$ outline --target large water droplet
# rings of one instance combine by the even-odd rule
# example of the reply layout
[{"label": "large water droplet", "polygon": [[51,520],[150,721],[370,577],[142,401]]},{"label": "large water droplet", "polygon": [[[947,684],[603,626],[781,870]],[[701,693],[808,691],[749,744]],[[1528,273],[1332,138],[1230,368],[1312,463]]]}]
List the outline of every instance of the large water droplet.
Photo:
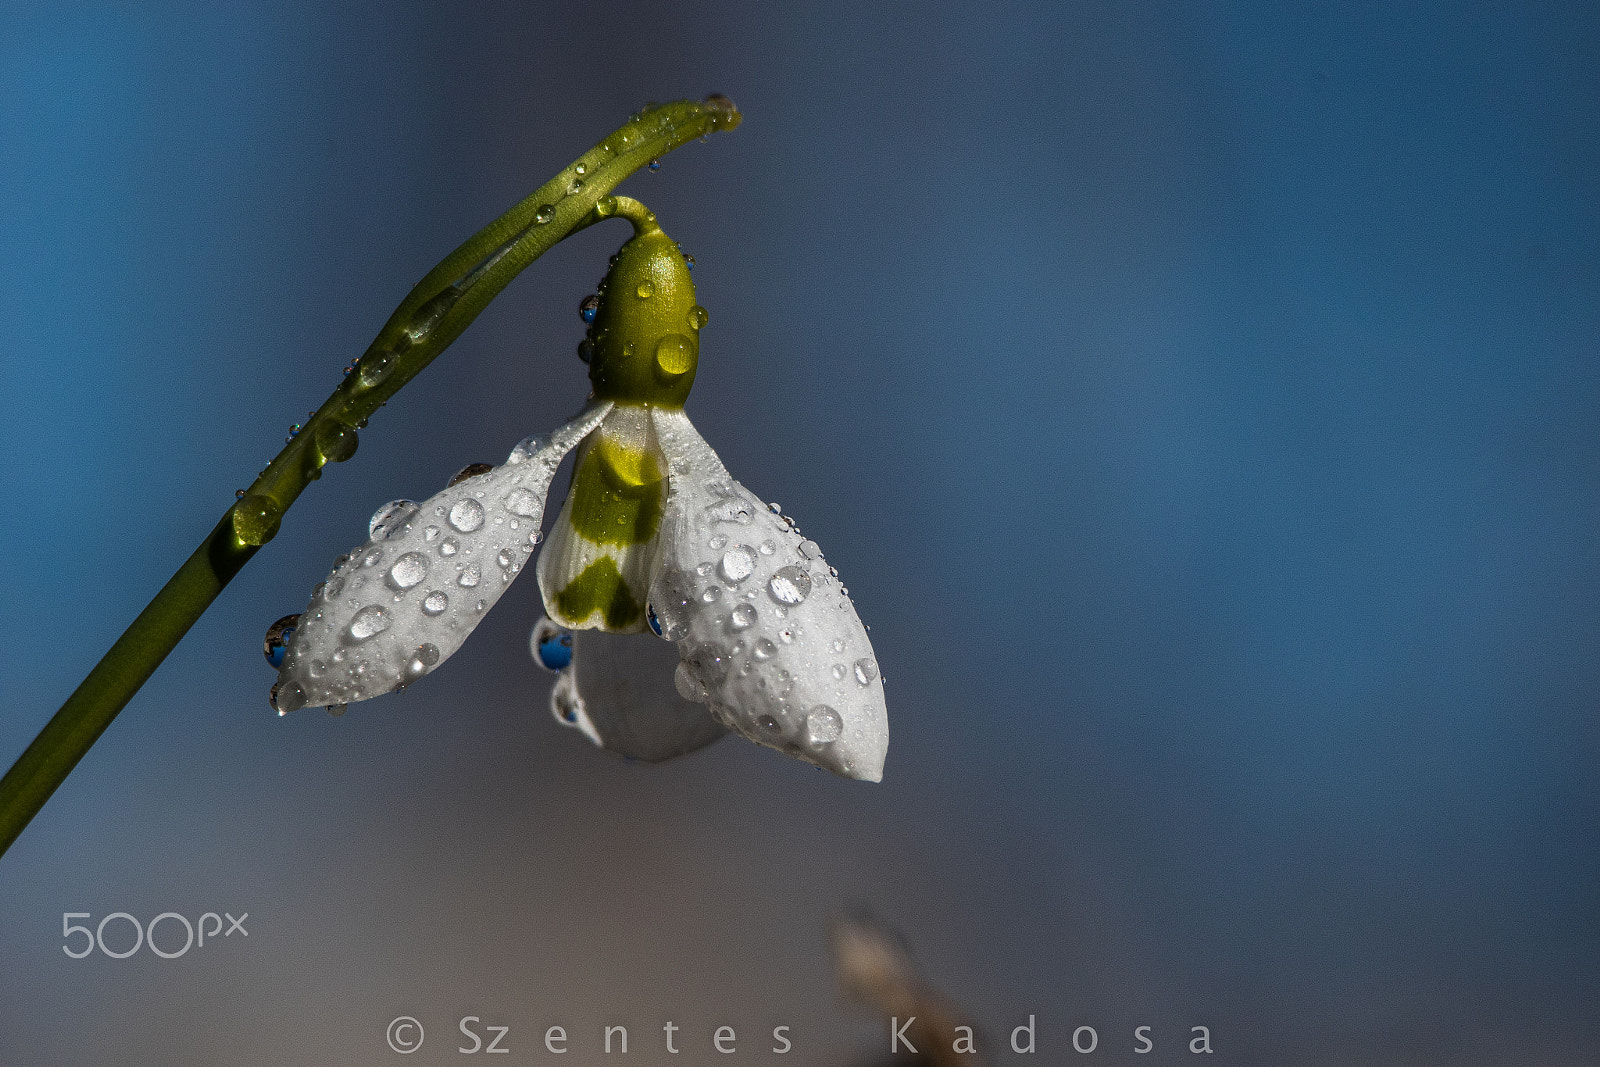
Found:
[{"label": "large water droplet", "polygon": [[694,305],[687,314],[687,322],[690,327],[697,330],[703,328],[709,320],[709,313],[705,308],[699,305]]},{"label": "large water droplet", "polygon": [[440,651],[436,646],[430,643],[424,643],[418,647],[408,661],[404,672],[408,680],[413,680],[421,677],[440,661]]},{"label": "large water droplet", "polygon": [[699,645],[688,654],[683,660],[698,681],[710,692],[719,689],[726,678],[730,665],[727,653],[719,646],[713,643],[707,642]]},{"label": "large water droplet", "polygon": [[510,569],[516,561],[515,557],[509,550],[503,549],[497,553],[496,560],[497,564],[503,569]]},{"label": "large water droplet", "polygon": [[492,465],[484,463],[472,463],[463,467],[448,480],[446,488],[451,488],[468,479],[484,474],[489,473],[495,469]]},{"label": "large water droplet", "polygon": [[535,518],[542,516],[543,502],[539,496],[526,488],[518,487],[508,494],[505,501],[505,507],[513,514],[524,517]]},{"label": "large water droplet", "polygon": [[458,542],[452,538],[446,538],[440,545],[438,550],[441,557],[452,557],[459,552]]},{"label": "large water droplet", "polygon": [[808,539],[801,542],[798,548],[799,554],[807,560],[814,561],[822,558],[822,552],[816,542]]},{"label": "large water droplet", "polygon": [[269,697],[269,701],[275,710],[282,716],[306,706],[307,698],[302,686],[292,681],[285,683],[281,681],[272,687]]},{"label": "large water droplet", "polygon": [[395,357],[392,353],[384,351],[365,354],[359,362],[359,381],[362,386],[371,387],[381,383],[393,369]]},{"label": "large water droplet", "polygon": [[570,665],[572,658],[573,635],[547,618],[542,618],[535,626],[530,636],[530,649],[537,664],[550,671],[559,671]]},{"label": "large water droplet", "polygon": [[274,669],[282,667],[287,644],[294,632],[300,618],[298,613],[278,619],[267,631],[264,638],[263,651],[268,662]]},{"label": "large water droplet", "polygon": [[263,545],[272,539],[279,529],[282,511],[274,500],[264,495],[248,494],[238,499],[232,510],[232,524],[235,536],[243,545]]},{"label": "large water droplet", "polygon": [[730,626],[736,630],[747,629],[757,622],[757,613],[754,607],[746,602],[736,606],[730,614]]},{"label": "large water droplet", "polygon": [[432,591],[424,599],[421,606],[424,614],[430,616],[436,616],[441,614],[448,608],[448,597],[443,591]]},{"label": "large water droplet", "polygon": [[655,350],[655,362],[660,373],[669,377],[676,377],[688,372],[694,365],[694,344],[687,338],[678,334],[669,334],[659,341]]},{"label": "large water droplet", "polygon": [[356,613],[348,627],[348,634],[355,642],[362,642],[388,629],[390,625],[390,619],[385,609],[376,605],[370,605],[361,609]]},{"label": "large water droplet", "polygon": [[369,522],[369,538],[374,541],[384,540],[401,527],[417,511],[419,506],[416,502],[405,499],[398,499],[383,505],[374,513]]},{"label": "large water droplet", "polygon": [[807,733],[808,739],[812,745],[828,744],[837,741],[843,731],[843,722],[838,712],[828,705],[818,705],[809,712],[806,718]]},{"label": "large water droplet", "polygon": [[550,205],[546,204],[540,206],[537,210],[534,217],[535,223],[539,225],[547,224],[553,217],[554,213],[554,208]]},{"label": "large water droplet", "polygon": [[798,567],[790,565],[780,569],[773,574],[768,584],[768,590],[773,599],[784,605],[796,605],[802,603],[809,595],[812,583],[810,577]]},{"label": "large water droplet", "polygon": [[469,498],[459,501],[451,507],[449,514],[449,523],[460,532],[467,533],[477,530],[483,525],[485,518],[484,509],[477,501]]},{"label": "large water droplet", "polygon": [[870,657],[865,657],[856,661],[854,665],[854,674],[859,684],[868,685],[878,674],[878,668],[874,659]]},{"label": "large water droplet", "polygon": [[318,451],[325,462],[344,462],[355,454],[359,443],[358,434],[354,429],[332,420],[327,420],[318,426],[313,439]]},{"label": "large water droplet", "polygon": [[756,553],[747,545],[735,545],[727,550],[722,556],[719,565],[719,573],[728,583],[736,584],[748,578],[754,570],[756,562]]},{"label": "large water droplet", "polygon": [[400,556],[391,567],[386,577],[387,583],[396,590],[407,590],[417,585],[426,577],[428,570],[428,562],[420,553],[409,552]]},{"label": "large water droplet", "polygon": [[595,320],[599,306],[599,296],[595,294],[590,294],[581,301],[578,309],[580,317],[585,324],[592,324]]}]

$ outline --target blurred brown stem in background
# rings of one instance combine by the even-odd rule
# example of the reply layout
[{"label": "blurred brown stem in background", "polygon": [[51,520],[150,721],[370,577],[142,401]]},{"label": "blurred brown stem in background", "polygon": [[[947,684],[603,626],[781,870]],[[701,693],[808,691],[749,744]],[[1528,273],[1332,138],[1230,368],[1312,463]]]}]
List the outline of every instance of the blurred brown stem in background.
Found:
[{"label": "blurred brown stem in background", "polygon": [[873,1061],[885,1064],[920,1064],[929,1067],[985,1067],[982,1053],[955,1050],[973,1047],[971,1030],[961,1034],[956,1007],[924,979],[911,958],[905,939],[897,932],[862,912],[836,918],[830,928],[830,940],[840,987],[846,996],[900,1023],[915,1019],[901,1031],[917,1055],[902,1054]]}]

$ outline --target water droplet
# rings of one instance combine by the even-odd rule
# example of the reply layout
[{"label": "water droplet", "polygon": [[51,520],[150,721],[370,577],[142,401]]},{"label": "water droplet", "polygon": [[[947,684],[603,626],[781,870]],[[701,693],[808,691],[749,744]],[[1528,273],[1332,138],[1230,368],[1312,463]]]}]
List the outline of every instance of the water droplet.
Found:
[{"label": "water droplet", "polygon": [[772,540],[768,539],[763,541],[759,547],[761,554],[770,556],[776,551],[776,545]]},{"label": "water droplet", "polygon": [[586,165],[580,162],[574,165],[574,172],[579,175],[584,175],[587,171]]},{"label": "water droplet", "polygon": [[236,499],[242,499],[246,494],[246,490],[241,488],[242,489],[236,489],[236,494],[235,492]]},{"label": "water droplet", "polygon": [[481,528],[485,519],[484,508],[475,499],[465,499],[458,502],[451,507],[448,518],[451,525],[460,532],[469,533]]},{"label": "water droplet", "polygon": [[736,630],[746,629],[755,624],[757,620],[757,613],[754,607],[747,603],[736,605],[730,615],[730,626]]},{"label": "water droplet", "polygon": [[771,658],[777,651],[776,645],[770,639],[762,638],[755,645],[753,649],[753,655],[756,660],[763,661]]},{"label": "water droplet", "polygon": [[436,616],[441,614],[448,608],[448,597],[443,591],[432,591],[424,599],[421,606],[424,614],[430,616]]},{"label": "water droplet", "polygon": [[806,719],[808,741],[813,745],[827,744],[837,741],[843,731],[843,723],[839,713],[827,705],[818,705],[809,712]]},{"label": "water droplet", "polygon": [[386,609],[376,605],[370,605],[361,609],[356,613],[348,627],[349,636],[357,642],[365,641],[389,628],[390,620]]},{"label": "water droplet", "polygon": [[541,516],[543,509],[543,502],[538,495],[525,488],[517,487],[508,494],[505,501],[505,507],[513,514],[524,517],[533,518]]},{"label": "water droplet", "polygon": [[708,587],[702,592],[700,597],[701,601],[708,604],[714,603],[720,599],[722,594],[722,590],[720,586],[713,585]]},{"label": "water droplet", "polygon": [[326,420],[315,430],[314,443],[324,462],[343,462],[352,457],[357,450],[359,439],[357,432],[352,428],[332,420]]},{"label": "water droplet", "polygon": [[272,687],[269,697],[269,701],[273,708],[282,716],[306,706],[307,698],[302,687],[297,683],[291,681],[286,684],[281,681]]},{"label": "water droplet", "polygon": [[435,665],[440,661],[440,650],[431,643],[424,643],[417,648],[407,663],[404,673],[408,680],[414,680],[423,676]]},{"label": "water droplet", "polygon": [[414,587],[426,577],[428,569],[428,562],[420,553],[409,552],[400,556],[391,567],[386,577],[387,583],[396,590],[405,590]]},{"label": "water droplet", "polygon": [[660,170],[662,166],[662,161],[659,159],[652,159],[648,164],[648,169],[652,172],[656,172]]},{"label": "water droplet", "polygon": [[550,671],[559,671],[569,666],[572,660],[573,634],[547,618],[542,618],[535,626],[530,636],[530,648],[537,664]]},{"label": "water droplet", "polygon": [[835,680],[842,680],[846,677],[847,670],[843,663],[836,663],[831,667],[831,672]]},{"label": "water droplet", "polygon": [[416,502],[405,499],[397,499],[383,505],[374,513],[369,522],[369,538],[374,541],[384,540],[398,530],[417,511],[419,506]]},{"label": "water droplet", "polygon": [[300,615],[294,614],[279,619],[269,628],[264,637],[263,650],[268,663],[275,669],[281,667],[284,659],[287,643],[295,631]]},{"label": "water droplet", "polygon": [[363,568],[370,568],[375,566],[383,559],[383,554],[381,549],[374,548],[366,554],[362,561]]},{"label": "water droplet", "polygon": [[651,630],[656,636],[660,637],[664,636],[662,626],[652,604],[647,604],[646,608],[647,622]]},{"label": "water droplet", "polygon": [[655,350],[655,361],[657,369],[665,376],[676,377],[686,373],[694,367],[695,359],[694,343],[680,334],[669,334],[659,341]]},{"label": "water droplet", "polygon": [[708,699],[708,690],[694,677],[686,662],[680,662],[674,673],[674,684],[677,691],[685,700],[703,703]]},{"label": "water droplet", "polygon": [[503,569],[510,569],[515,562],[515,558],[510,551],[503,549],[498,552],[496,558],[497,564]]},{"label": "water droplet", "polygon": [[[595,206],[594,211],[601,217],[609,217],[615,214],[618,204],[615,195],[609,195],[600,199]],[[616,256],[612,256],[610,262],[614,266]]]},{"label": "water droplet", "polygon": [[768,589],[771,596],[781,604],[794,605],[802,603],[810,593],[812,583],[810,577],[798,567],[790,565],[780,569],[769,580]]},{"label": "water droplet", "polygon": [[359,381],[362,386],[371,388],[382,382],[393,369],[395,358],[392,353],[385,351],[367,353],[359,361]]},{"label": "water droplet", "polygon": [[472,463],[463,467],[448,480],[446,488],[451,488],[467,480],[493,471],[494,467],[490,464],[480,463]]},{"label": "water droplet", "polygon": [[751,514],[749,508],[737,499],[723,499],[707,506],[706,513],[712,522],[736,523],[742,525],[749,525],[751,521]]},{"label": "water droplet", "polygon": [[458,578],[458,584],[465,588],[472,588],[479,584],[481,577],[481,569],[477,563],[471,563],[466,565]]},{"label": "water droplet", "polygon": [[654,295],[655,289],[653,283],[647,280],[639,284],[636,289],[636,295],[641,299],[648,299]]},{"label": "water droplet", "polygon": [[822,558],[822,553],[817,543],[808,539],[802,541],[798,547],[799,554],[805,559],[813,561],[818,560]]},{"label": "water droplet", "polygon": [[592,340],[585,338],[579,342],[576,351],[581,362],[588,364],[592,362],[595,350],[595,345]]},{"label": "water droplet", "polygon": [[728,538],[724,535],[718,534],[711,538],[708,546],[714,550],[721,550],[728,544]]},{"label": "water droplet", "polygon": [[535,223],[539,225],[547,224],[553,217],[554,209],[550,204],[540,205],[534,216]]},{"label": "water droplet", "polygon": [[719,690],[726,677],[730,666],[727,653],[716,644],[708,642],[699,645],[686,656],[683,661],[688,666],[694,677],[698,681],[709,691]]},{"label": "water droplet", "polygon": [[578,309],[580,317],[585,324],[592,324],[595,320],[599,306],[599,295],[591,294],[581,300]]},{"label": "water droplet", "polygon": [[775,733],[779,732],[781,728],[779,722],[773,717],[769,715],[762,715],[757,720],[759,727],[764,731],[770,733]]},{"label": "water droplet", "polygon": [[683,257],[685,262],[686,267],[689,271],[693,271],[695,264],[695,260],[693,256],[687,253],[683,253]]},{"label": "water droplet", "polygon": [[843,652],[846,646],[846,642],[842,639],[836,639],[830,643],[830,651],[836,654]]},{"label": "water droplet", "polygon": [[282,512],[276,502],[267,496],[256,494],[248,494],[238,500],[233,507],[231,520],[235,536],[243,545],[263,545],[275,536],[279,528]]},{"label": "water droplet", "polygon": [[440,545],[438,550],[440,555],[447,558],[455,555],[460,550],[457,541],[452,538],[446,538]]},{"label": "water droplet", "polygon": [[854,674],[859,684],[868,685],[878,674],[878,668],[874,659],[870,657],[865,657],[856,661],[854,665]]},{"label": "water droplet", "polygon": [[690,327],[697,330],[703,328],[709,320],[709,315],[706,309],[700,305],[696,305],[691,308],[687,314],[687,322]]},{"label": "water droplet", "polygon": [[528,539],[530,545],[537,545],[542,541],[543,537],[542,531],[536,529],[529,534]]},{"label": "water droplet", "polygon": [[566,191],[568,195],[574,195],[581,191],[584,186],[584,182],[579,178],[574,178],[568,183]]},{"label": "water droplet", "polygon": [[770,502],[767,506],[769,511],[774,514],[781,514],[782,509],[780,504],[776,502]]},{"label": "water droplet", "polygon": [[719,570],[722,577],[731,584],[736,584],[748,578],[755,568],[757,554],[750,547],[743,545],[736,545],[724,552],[719,565]]}]

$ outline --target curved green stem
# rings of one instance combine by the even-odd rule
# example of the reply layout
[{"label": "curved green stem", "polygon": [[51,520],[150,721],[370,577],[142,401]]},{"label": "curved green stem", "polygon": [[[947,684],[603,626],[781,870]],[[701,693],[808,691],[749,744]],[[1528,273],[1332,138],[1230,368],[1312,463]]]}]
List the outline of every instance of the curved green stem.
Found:
[{"label": "curved green stem", "polygon": [[680,101],[643,110],[560,173],[449,254],[411,290],[337,389],[266,468],[83,681],[0,782],[0,856],[6,850],[91,746],[237,572],[276,532],[283,514],[326,463],[347,460],[357,449],[357,431],[382,404],[448,346],[522,269],[564,238],[607,216],[593,209],[622,180],[648,162],[697,137],[738,126],[742,116],[727,98],[713,95],[704,102]]}]

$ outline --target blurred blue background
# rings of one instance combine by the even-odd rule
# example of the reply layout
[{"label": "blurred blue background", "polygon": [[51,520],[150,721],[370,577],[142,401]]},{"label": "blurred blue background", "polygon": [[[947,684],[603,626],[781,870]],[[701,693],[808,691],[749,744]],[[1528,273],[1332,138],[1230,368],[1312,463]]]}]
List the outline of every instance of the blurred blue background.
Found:
[{"label": "blurred blue background", "polygon": [[[767,1030],[792,1025],[796,1063],[843,1064],[887,1047],[887,1028],[836,999],[822,929],[838,907],[864,902],[899,927],[1003,1063],[1009,1028],[1037,1015],[1041,1061],[1065,1062],[1073,1027],[1096,1026],[1104,1062],[1188,1062],[1189,1027],[1209,1025],[1218,1063],[1592,1064],[1600,1054],[1600,360],[1600,13],[1579,3],[1212,3],[1135,4],[5,4],[0,46],[0,362],[7,611],[0,615],[0,761],[10,763],[433,262],[650,100],[727,92],[747,121],[626,182],[691,253],[709,322],[691,414],[738,478],[797,517],[844,573],[886,672],[894,743],[882,786],[846,783],[736,739],[662,768],[625,765],[554,724],[524,646],[538,591],[523,581],[434,678],[338,717],[272,714],[260,635],[304,598],[384,500],[430,495],[465,462],[492,461],[578,407],[586,388],[575,309],[624,235],[621,225],[587,231],[532,266],[448,353],[374,419],[353,462],[330,470],[94,748],[0,865],[0,1062],[33,1064],[390,1062],[384,1024],[411,1013],[429,1028],[418,1063],[455,1062],[463,1014],[510,1027],[511,1062],[542,1060],[544,1027],[565,1025],[580,1063],[596,1061],[602,1024],[629,1025],[635,1063],[660,1063],[663,1022],[703,1061],[716,1025],[737,1026],[742,1060],[769,1059]],[[249,911],[249,932],[174,960],[63,956],[60,913]],[[1133,1055],[1137,1025],[1153,1026],[1156,1054]]]}]

